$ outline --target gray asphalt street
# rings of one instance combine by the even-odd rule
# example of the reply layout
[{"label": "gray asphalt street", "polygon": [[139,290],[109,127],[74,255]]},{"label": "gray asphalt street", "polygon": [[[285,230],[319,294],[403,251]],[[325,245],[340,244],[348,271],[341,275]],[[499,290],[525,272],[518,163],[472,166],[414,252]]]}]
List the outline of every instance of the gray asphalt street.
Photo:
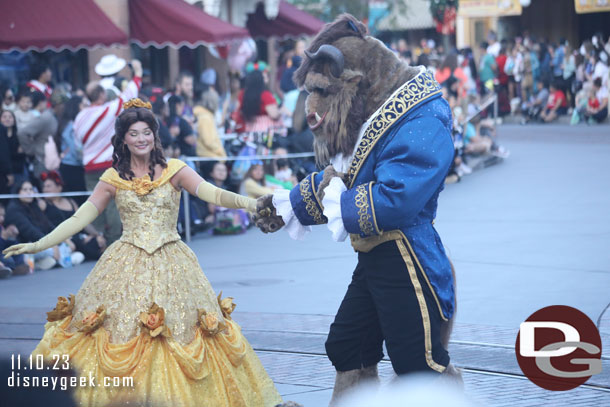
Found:
[{"label": "gray asphalt street", "polygon": [[[500,142],[511,151],[510,157],[502,163],[477,172],[446,188],[441,196],[435,225],[456,268],[458,304],[456,331],[451,351],[457,364],[469,368],[520,375],[512,349],[520,323],[537,310],[548,305],[563,304],[578,308],[596,322],[610,301],[610,126],[536,126],[505,125],[498,128]],[[346,288],[357,259],[348,242],[334,243],[326,226],[319,226],[303,241],[292,241],[283,230],[273,235],[264,235],[254,229],[241,236],[218,237],[200,234],[195,236],[191,245],[215,290],[236,298],[238,324],[243,319],[244,331],[268,368],[276,372],[271,375],[285,395],[300,394],[291,398],[318,406],[328,400],[331,385],[321,384],[315,389],[296,391],[293,386],[316,384],[282,381],[282,374],[264,352],[278,350],[300,353],[313,346],[311,353],[323,354],[323,339]],[[58,296],[76,292],[94,263],[90,262],[68,270],[56,269],[24,277],[0,281],[0,345],[2,354],[33,349],[46,311],[52,309]],[[476,361],[482,348],[469,351],[467,347],[477,343],[496,345],[506,353],[498,359],[505,360],[491,368],[487,361]],[[610,318],[600,328],[605,343],[604,356],[609,356]],[[16,325],[21,322],[38,324],[34,333],[20,336]],[[288,335],[273,338],[272,334],[308,331],[319,336],[309,338],[302,335],[292,341]],[[604,372],[593,385],[610,388],[607,358]],[[492,405],[504,405],[502,401],[487,394],[476,394]],[[610,392],[598,391],[601,396],[610,406]],[[506,400],[506,405],[536,405]],[[517,380],[516,390],[527,381]],[[322,356],[318,363],[330,364]]]}]

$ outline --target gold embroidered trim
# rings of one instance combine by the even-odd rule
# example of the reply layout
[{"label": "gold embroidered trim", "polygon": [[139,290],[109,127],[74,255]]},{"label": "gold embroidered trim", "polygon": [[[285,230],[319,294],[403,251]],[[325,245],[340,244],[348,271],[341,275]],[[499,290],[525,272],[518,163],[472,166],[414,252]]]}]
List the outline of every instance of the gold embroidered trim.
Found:
[{"label": "gold embroidered trim", "polygon": [[311,181],[312,189],[314,197],[320,208],[322,208],[322,213],[324,208],[318,196],[318,192],[315,187],[315,175],[319,174],[317,173],[319,172],[315,172],[310,175]]},{"label": "gold embroidered trim", "polygon": [[366,184],[360,184],[356,189],[355,201],[355,205],[358,209],[358,217],[359,215],[358,223],[361,231],[364,235],[368,236],[372,235],[374,231],[372,222],[371,221],[371,215],[369,215],[368,211],[370,207],[369,203],[368,194],[369,192]]},{"label": "gold embroidered trim", "polygon": [[382,232],[379,228],[377,223],[373,199],[372,188],[372,187],[375,182],[373,181],[371,182],[370,182],[368,187],[370,199],[371,211],[373,218],[373,224],[375,228],[375,230],[378,235],[382,233]]},{"label": "gold embroidered trim", "polygon": [[415,260],[425,279],[427,283],[429,288],[433,295],[441,316],[444,321],[448,321],[448,318],[444,314],[436,293],[431,284],[424,269],[421,265],[416,254],[411,245],[409,241],[402,231],[400,231],[401,235],[407,246],[410,253]]},{"label": "gold embroidered trim", "polygon": [[396,243],[406,265],[408,270],[409,276],[414,287],[419,305],[424,327],[425,341],[425,356],[428,366],[432,369],[440,373],[444,372],[446,368],[433,360],[432,354],[431,333],[429,312],[427,306],[424,296],[422,287],[417,276],[413,262],[403,242],[397,239]]},{"label": "gold embroidered trim", "polygon": [[418,104],[435,95],[441,93],[440,86],[429,72],[425,71],[403,85],[400,91],[391,99],[385,103],[379,113],[371,122],[367,128],[357,148],[353,159],[347,174],[349,188],[352,188],[355,179],[361,167],[377,142],[386,131],[399,119],[410,110]]},{"label": "gold embroidered trim", "polygon": [[306,205],[306,210],[309,215],[313,218],[316,224],[323,224],[322,213],[314,201],[312,197],[312,192],[310,191],[311,185],[310,177],[306,177],[300,184],[299,191],[300,189],[301,196]]}]

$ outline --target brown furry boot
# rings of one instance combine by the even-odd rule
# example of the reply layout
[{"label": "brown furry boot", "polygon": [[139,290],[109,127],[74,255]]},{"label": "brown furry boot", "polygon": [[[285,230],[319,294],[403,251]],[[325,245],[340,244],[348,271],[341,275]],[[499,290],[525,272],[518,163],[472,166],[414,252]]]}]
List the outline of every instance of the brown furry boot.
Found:
[{"label": "brown furry boot", "polygon": [[343,372],[337,371],[335,383],[329,407],[335,407],[339,405],[340,400],[344,397],[347,392],[357,386],[360,380],[361,372],[362,369],[355,369],[353,370],[345,371]]}]

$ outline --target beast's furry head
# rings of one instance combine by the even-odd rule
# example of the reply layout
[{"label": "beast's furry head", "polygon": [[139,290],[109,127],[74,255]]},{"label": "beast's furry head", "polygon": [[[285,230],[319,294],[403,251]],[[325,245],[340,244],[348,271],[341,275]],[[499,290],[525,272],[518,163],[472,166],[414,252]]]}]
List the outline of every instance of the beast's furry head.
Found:
[{"label": "beast's furry head", "polygon": [[353,152],[361,126],[382,104],[399,87],[418,73],[418,69],[410,67],[402,62],[380,41],[367,35],[366,26],[349,14],[343,14],[333,22],[326,25],[314,39],[306,52],[306,57],[294,76],[295,83],[299,86],[304,86],[309,94],[306,104],[307,121],[314,134],[314,149],[318,164],[322,166],[327,164],[332,157],[339,153],[349,157]]}]

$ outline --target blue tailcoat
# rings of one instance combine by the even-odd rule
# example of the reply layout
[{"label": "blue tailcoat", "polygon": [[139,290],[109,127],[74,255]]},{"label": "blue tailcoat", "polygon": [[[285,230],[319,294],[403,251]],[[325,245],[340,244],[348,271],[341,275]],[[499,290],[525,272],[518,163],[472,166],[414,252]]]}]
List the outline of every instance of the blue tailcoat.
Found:
[{"label": "blue tailcoat", "polygon": [[[440,88],[429,72],[424,72],[403,85],[398,93],[385,102],[378,114],[373,118],[359,144],[348,172],[347,191],[341,195],[341,210],[344,225],[356,250],[367,251],[372,247],[363,243],[378,244],[388,240],[403,240],[412,259],[423,271],[426,281],[431,287],[443,319],[448,319],[453,315],[455,298],[451,266],[440,239],[433,225],[437,207],[437,201],[454,156],[454,148],[451,136],[451,112],[448,104],[441,96]],[[295,214],[303,226],[327,223],[317,191],[323,176],[321,172],[309,175],[290,192],[290,200]]]}]

